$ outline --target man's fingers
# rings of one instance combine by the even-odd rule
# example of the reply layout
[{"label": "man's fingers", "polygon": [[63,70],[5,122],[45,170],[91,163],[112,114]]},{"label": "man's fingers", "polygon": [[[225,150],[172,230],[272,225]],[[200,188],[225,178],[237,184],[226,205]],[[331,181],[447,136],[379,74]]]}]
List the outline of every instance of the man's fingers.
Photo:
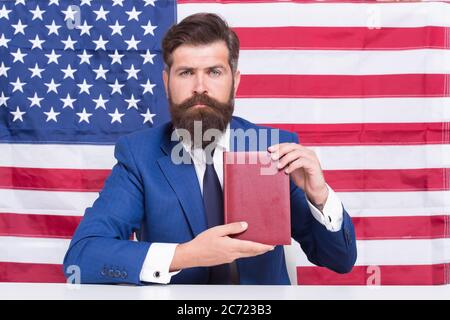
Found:
[{"label": "man's fingers", "polygon": [[242,257],[249,257],[265,253],[274,249],[275,247],[272,245],[268,245],[251,241],[243,240],[233,239],[234,243],[235,241],[234,246],[238,252],[241,258]]},{"label": "man's fingers", "polygon": [[243,232],[247,229],[248,225],[246,222],[234,222],[236,223],[232,223],[215,227],[213,228],[215,232],[217,232],[218,237],[219,236],[225,236],[233,234],[237,234]]}]

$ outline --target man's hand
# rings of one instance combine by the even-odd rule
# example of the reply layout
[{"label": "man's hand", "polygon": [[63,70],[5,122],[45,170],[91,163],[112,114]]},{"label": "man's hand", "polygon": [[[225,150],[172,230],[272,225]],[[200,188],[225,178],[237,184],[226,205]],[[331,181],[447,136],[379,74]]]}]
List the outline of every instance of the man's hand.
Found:
[{"label": "man's hand", "polygon": [[274,246],[248,241],[233,239],[229,235],[241,233],[247,229],[248,225],[244,222],[238,222],[211,228],[203,232],[190,241],[177,246],[175,252],[170,268],[170,272],[185,268],[198,267],[202,266],[205,267],[218,265],[232,262],[238,258],[249,257],[260,255],[274,249]]},{"label": "man's hand", "polygon": [[328,196],[328,190],[319,161],[314,151],[311,150],[299,144],[293,143],[280,143],[282,144],[273,145],[267,149],[271,154],[272,160],[279,160],[278,167],[279,170],[284,170],[286,174],[289,174],[295,184],[304,191],[311,202],[320,209],[323,208]]}]

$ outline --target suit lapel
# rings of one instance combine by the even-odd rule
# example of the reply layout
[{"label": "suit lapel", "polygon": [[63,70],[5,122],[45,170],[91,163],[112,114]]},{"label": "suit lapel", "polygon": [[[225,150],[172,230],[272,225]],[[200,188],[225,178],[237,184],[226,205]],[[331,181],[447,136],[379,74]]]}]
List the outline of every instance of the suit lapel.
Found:
[{"label": "suit lapel", "polygon": [[176,164],[172,161],[171,156],[172,149],[178,144],[178,141],[171,141],[170,137],[171,137],[172,128],[166,132],[165,138],[161,145],[161,149],[164,151],[165,155],[158,159],[158,164],[171,187],[174,191],[182,207],[187,220],[194,235],[194,237],[205,230],[207,227],[202,197],[200,188],[198,184],[198,180],[193,163],[185,164]]}]

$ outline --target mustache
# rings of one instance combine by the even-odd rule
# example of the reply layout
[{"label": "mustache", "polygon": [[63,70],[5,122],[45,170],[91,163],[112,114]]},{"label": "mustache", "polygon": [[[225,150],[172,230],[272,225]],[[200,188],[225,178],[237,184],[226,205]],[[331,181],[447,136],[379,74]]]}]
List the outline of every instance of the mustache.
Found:
[{"label": "mustache", "polygon": [[203,94],[195,94],[178,105],[179,108],[184,109],[188,109],[196,105],[200,104],[208,106],[211,108],[216,109],[223,108],[224,104],[211,97],[206,94],[202,93]]}]

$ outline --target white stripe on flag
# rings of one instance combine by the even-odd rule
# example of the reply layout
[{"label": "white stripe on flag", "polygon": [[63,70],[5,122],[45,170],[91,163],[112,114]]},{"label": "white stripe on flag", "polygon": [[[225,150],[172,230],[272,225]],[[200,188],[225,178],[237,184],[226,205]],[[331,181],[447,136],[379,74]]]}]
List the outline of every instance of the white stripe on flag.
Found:
[{"label": "white stripe on flag", "polygon": [[0,166],[11,167],[40,168],[55,168],[78,169],[110,169],[116,162],[114,156],[114,146],[110,145],[81,145],[59,144],[4,144],[0,143]]},{"label": "white stripe on flag", "polygon": [[[338,192],[338,196],[352,217],[369,216],[416,216],[439,215],[450,213],[450,191],[414,191],[412,192]],[[27,214],[43,214],[77,216],[82,216],[86,208],[91,206],[98,196],[98,193],[84,192],[67,192],[15,190],[0,189],[0,212],[8,213]]]},{"label": "white stripe on flag", "polygon": [[180,21],[192,13],[201,12],[210,12],[218,14],[227,20],[232,27],[262,27],[307,26],[348,27],[410,27],[433,26],[450,26],[450,6],[445,3],[436,2],[424,3],[383,3],[379,4],[367,3],[308,3],[304,4],[283,2],[277,3],[260,3],[256,5],[251,3],[232,3],[228,4],[212,3],[196,3],[188,4],[184,3],[177,6],[177,20]]},{"label": "white stripe on flag", "polygon": [[304,124],[351,123],[414,123],[450,121],[450,98],[439,98],[432,97],[428,98],[377,98],[355,99],[336,99],[280,98],[238,98],[235,102],[235,115],[256,123],[300,123]]},{"label": "white stripe on flag", "polygon": [[[450,239],[414,240],[361,240],[357,241],[357,247],[359,253],[356,265],[393,265],[432,264],[445,263],[449,262],[449,258],[450,246]],[[34,238],[16,237],[0,237],[0,247],[8,249],[0,251],[0,261],[5,262],[25,262],[40,263],[61,264],[71,240],[63,239]],[[300,249],[301,254],[296,255],[296,262],[298,266],[309,266],[313,265],[306,259],[306,257]]]},{"label": "white stripe on flag", "polygon": [[423,49],[419,50],[389,51],[372,50],[357,50],[353,51],[345,50],[244,50],[240,51],[239,69],[242,74],[250,74],[254,75],[263,74],[316,75],[374,75],[397,74],[441,74],[450,73],[450,50],[445,50]]},{"label": "white stripe on flag", "polygon": [[0,189],[0,212],[9,213],[38,214],[43,214],[75,216],[82,216],[86,208],[91,206],[98,197],[98,193],[94,192],[74,192],[38,191],[20,190]]},{"label": "white stripe on flag", "polygon": [[[384,265],[422,265],[446,263],[450,262],[450,239],[415,240],[409,239],[407,240],[357,240],[357,248],[358,256],[355,265],[360,265],[364,266],[369,265],[377,266]],[[295,256],[296,266],[313,266],[313,264],[307,260],[306,256],[300,248]],[[292,246],[296,248],[296,244]]]},{"label": "white stripe on flag", "polygon": [[[308,147],[315,151],[321,161],[322,168],[328,170],[357,169],[405,169],[428,168],[450,168],[450,144],[430,145],[360,146],[314,146]],[[30,167],[62,169],[102,169],[109,170],[116,162],[113,156],[113,146],[103,147],[98,150],[87,148],[79,152],[75,159],[72,148],[63,146],[53,146],[54,153],[47,153],[47,146],[36,145],[27,152],[27,146],[21,145],[13,145],[13,150],[9,148],[2,149],[0,144],[0,167]],[[77,159],[80,161],[71,161]]]},{"label": "white stripe on flag", "polygon": [[338,192],[338,196],[351,216],[355,217],[396,216],[417,216],[450,214],[450,191],[428,191],[424,192]]}]

